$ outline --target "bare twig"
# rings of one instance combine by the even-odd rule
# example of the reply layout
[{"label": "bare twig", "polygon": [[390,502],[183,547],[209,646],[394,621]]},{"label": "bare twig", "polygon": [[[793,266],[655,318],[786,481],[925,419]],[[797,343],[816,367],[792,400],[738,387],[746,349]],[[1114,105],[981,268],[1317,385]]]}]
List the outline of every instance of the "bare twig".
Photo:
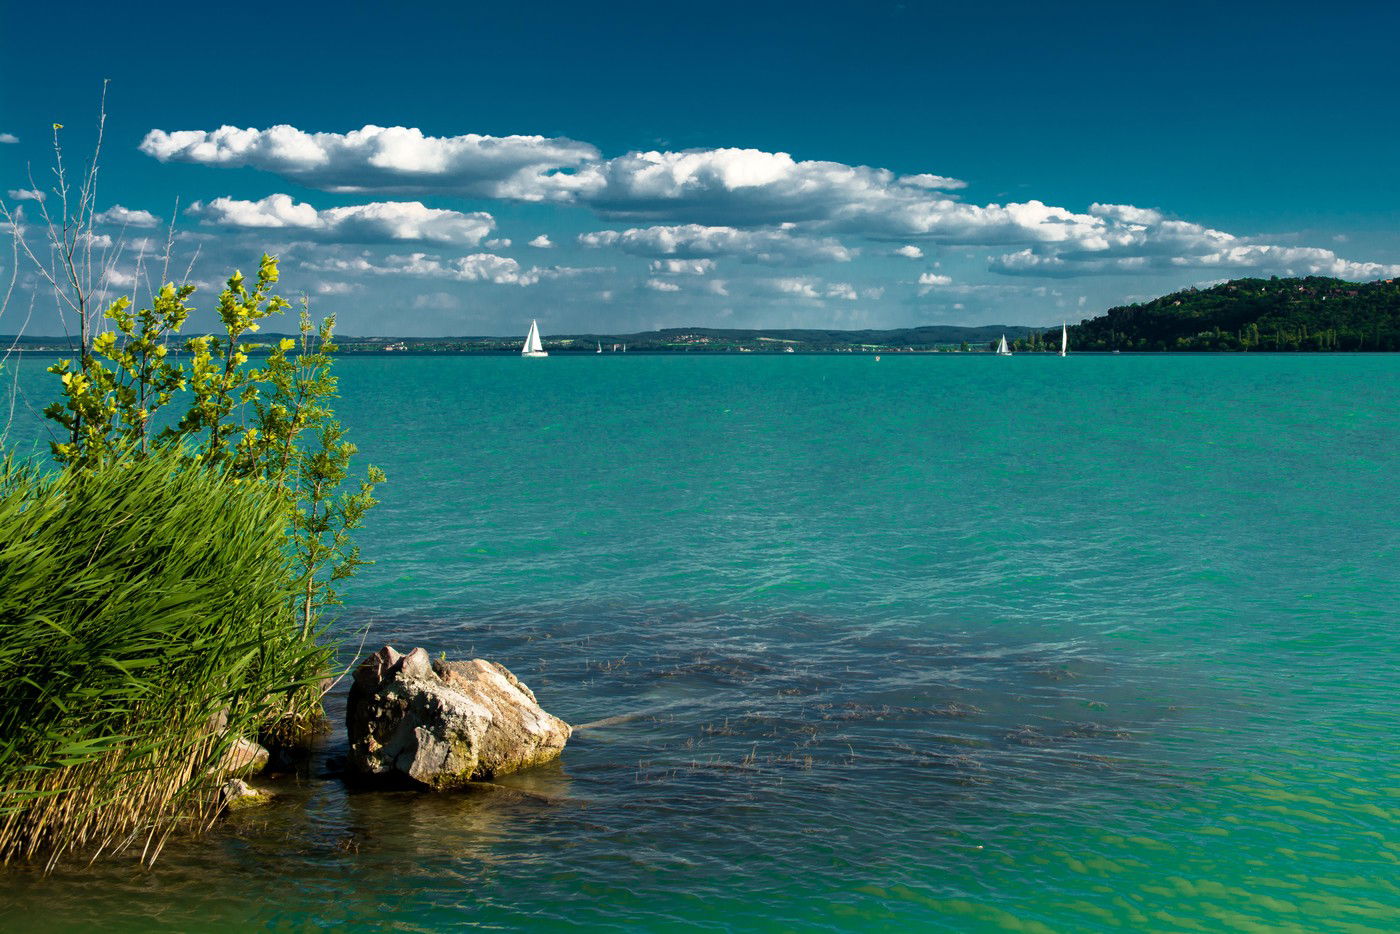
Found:
[{"label": "bare twig", "polygon": [[[100,97],[94,147],[79,176],[74,177],[62,142],[62,124],[53,124],[52,186],[46,196],[35,198],[34,220],[27,223],[23,210],[0,202],[0,219],[11,224],[16,263],[22,256],[37,275],[34,289],[51,291],[61,330],[68,341],[71,355],[77,358],[77,369],[86,375],[94,365],[94,340],[106,327],[102,324],[111,303],[119,297],[138,307],[138,292],[144,287],[153,297],[167,281],[174,254],[179,201],[167,227],[159,284],[148,281],[154,253],[152,239],[142,236],[130,252],[125,223],[114,233],[98,232],[109,221],[98,212],[99,172],[107,119],[106,100],[109,83],[104,80]],[[84,412],[74,411],[62,430],[69,443],[77,444],[87,428]],[[130,264],[129,253],[136,253],[129,283],[123,269]],[[31,188],[39,193],[32,168],[28,173]],[[197,250],[183,281],[192,275]]]},{"label": "bare twig", "polygon": [[[16,405],[20,394],[19,381],[19,368],[15,366],[11,378],[6,417],[3,429],[0,429],[0,448],[4,447],[13,422]],[[5,367],[22,338],[32,318],[36,296],[31,294],[28,310],[24,321],[13,337],[11,342],[0,359],[0,373],[5,372]],[[0,305],[0,316],[2,316],[7,307],[10,296],[8,291]]]}]

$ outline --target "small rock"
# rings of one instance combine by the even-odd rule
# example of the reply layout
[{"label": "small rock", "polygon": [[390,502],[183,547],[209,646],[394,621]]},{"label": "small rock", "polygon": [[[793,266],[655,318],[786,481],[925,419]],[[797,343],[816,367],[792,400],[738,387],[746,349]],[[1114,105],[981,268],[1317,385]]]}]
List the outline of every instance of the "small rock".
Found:
[{"label": "small rock", "polygon": [[265,768],[269,759],[269,751],[254,741],[239,737],[225,753],[219,765],[219,772],[226,775],[247,776],[256,774]]},{"label": "small rock", "polygon": [[541,709],[531,691],[503,666],[481,659],[459,662],[433,662],[422,647],[404,655],[387,645],[364,660],[355,673],[347,704],[347,725],[350,743],[349,765],[352,773],[364,778],[386,780],[406,778],[434,790],[447,791],[547,762],[558,756],[572,732],[568,724]]},{"label": "small rock", "polygon": [[225,810],[239,810],[268,803],[274,796],[269,792],[252,786],[240,778],[233,778],[226,782],[220,789],[221,808]]}]

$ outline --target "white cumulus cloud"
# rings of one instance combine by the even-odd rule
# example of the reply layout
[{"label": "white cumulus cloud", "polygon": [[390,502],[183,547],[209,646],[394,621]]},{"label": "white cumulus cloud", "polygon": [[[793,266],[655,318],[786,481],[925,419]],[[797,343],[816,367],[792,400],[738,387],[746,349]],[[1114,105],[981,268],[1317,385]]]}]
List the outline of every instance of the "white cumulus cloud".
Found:
[{"label": "white cumulus cloud", "polygon": [[404,255],[393,255],[378,259],[365,255],[348,258],[331,257],[308,263],[305,268],[316,272],[374,276],[397,276],[519,286],[532,286],[545,279],[554,279],[598,271],[565,267],[525,267],[513,258],[487,253],[476,253],[464,256],[447,258],[420,252]]},{"label": "white cumulus cloud", "polygon": [[554,244],[550,239],[547,234],[541,234],[529,241],[528,245],[535,248],[544,249],[554,248]]},{"label": "white cumulus cloud", "polygon": [[147,228],[157,226],[160,222],[159,218],[150,212],[138,209],[130,209],[120,205],[114,205],[107,210],[96,214],[93,219],[95,223],[126,227]]},{"label": "white cumulus cloud", "polygon": [[940,190],[955,190],[967,187],[967,183],[962,180],[945,176],[925,173],[900,176],[899,183],[922,188]]},{"label": "white cumulus cloud", "polygon": [[1217,231],[1206,231],[1198,238],[1168,237],[1165,244],[1149,238],[1135,250],[1111,249],[1098,253],[1039,251],[1030,248],[994,257],[988,267],[995,272],[1011,275],[1069,278],[1090,275],[1129,274],[1187,269],[1215,269],[1249,273],[1265,273],[1289,276],[1323,275],[1355,280],[1400,276],[1400,265],[1348,260],[1325,248],[1295,247],[1245,242]]},{"label": "white cumulus cloud", "polygon": [[[932,176],[907,176],[915,181],[898,180],[890,170],[826,161],[796,160],[790,154],[749,149],[723,148],[677,152],[633,152],[582,168],[573,196],[608,217],[665,221],[677,220],[745,227],[804,222],[839,222],[845,215],[860,213],[874,203],[886,200],[928,198]],[[948,188],[957,180],[943,179]]]},{"label": "white cumulus cloud", "polygon": [[820,280],[812,277],[779,277],[764,280],[759,283],[760,288],[778,295],[811,300],[820,300],[826,298],[833,298],[850,301],[858,300],[858,293],[854,286],[848,283],[840,282],[825,284]]},{"label": "white cumulus cloud", "polygon": [[319,210],[286,194],[273,194],[255,202],[222,197],[206,203],[196,202],[187,212],[211,225],[244,229],[284,229],[304,232],[317,238],[345,242],[373,242],[418,241],[476,246],[494,229],[494,219],[486,212],[461,213],[457,211],[429,208],[419,202],[380,202]]},{"label": "white cumulus cloud", "polygon": [[1212,269],[1255,269],[1276,270],[1285,275],[1325,275],[1354,280],[1363,280],[1400,276],[1400,265],[1371,262],[1357,262],[1344,259],[1327,249],[1306,247],[1290,247],[1262,244],[1236,246],[1197,257],[1173,258],[1173,265]]},{"label": "white cumulus cloud", "polygon": [[[225,127],[210,131],[150,131],[140,144],[141,151],[164,162],[181,162],[231,167],[251,166],[330,191],[375,191],[397,193],[440,191],[482,196],[541,200],[548,185],[538,177],[598,159],[594,146],[568,139],[533,136],[500,137],[472,134],[450,137],[429,137],[416,128],[367,126],[348,133],[309,133],[285,124],[264,129]],[[552,190],[567,193],[569,184],[561,180]]]},{"label": "white cumulus cloud", "polygon": [[1163,219],[1162,213],[1154,209],[1144,209],[1130,205],[1118,204],[1105,204],[1096,202],[1090,205],[1089,213],[1096,216],[1118,221],[1129,224],[1148,225],[1160,223]]},{"label": "white cumulus cloud", "polygon": [[[1096,201],[1083,211],[1030,199],[1022,202],[977,204],[962,200],[963,180],[932,173],[899,174],[877,167],[795,158],[787,153],[741,148],[635,151],[607,158],[592,144],[562,137],[462,135],[438,138],[413,128],[368,126],[346,133],[310,133],[284,124],[266,129],[150,130],[140,149],[159,160],[219,166],[251,166],[323,190],[455,195],[579,205],[604,218],[637,222],[637,227],[580,234],[584,247],[611,247],[651,259],[698,259],[724,257],[777,265],[848,261],[859,251],[850,238],[897,242],[893,254],[920,260],[930,242],[953,247],[989,246],[1006,251],[990,260],[990,271],[1008,275],[1065,277],[1181,268],[1323,273],[1354,278],[1394,275],[1398,266],[1345,259],[1330,250],[1274,244],[1170,217],[1160,209]],[[441,212],[434,220],[418,202],[388,202],[322,211],[287,200],[274,205],[218,199],[203,208],[232,226],[275,226],[306,231],[335,231],[343,239],[425,240],[482,246],[490,215]]]},{"label": "white cumulus cloud", "polygon": [[668,226],[663,225],[619,231],[609,230],[581,234],[577,240],[586,247],[615,247],[631,254],[649,257],[673,257],[698,258],[732,256],[751,262],[779,265],[851,260],[856,251],[829,237],[817,238],[794,235],[791,228],[748,230],[728,227],[688,224]]},{"label": "white cumulus cloud", "polygon": [[701,276],[706,275],[714,271],[716,267],[715,261],[711,259],[659,259],[651,261],[649,268],[652,274],[665,275],[678,275]]},{"label": "white cumulus cloud", "polygon": [[771,290],[779,294],[793,296],[801,298],[817,299],[821,297],[817,290],[815,280],[804,278],[785,277],[770,279],[766,283]]}]

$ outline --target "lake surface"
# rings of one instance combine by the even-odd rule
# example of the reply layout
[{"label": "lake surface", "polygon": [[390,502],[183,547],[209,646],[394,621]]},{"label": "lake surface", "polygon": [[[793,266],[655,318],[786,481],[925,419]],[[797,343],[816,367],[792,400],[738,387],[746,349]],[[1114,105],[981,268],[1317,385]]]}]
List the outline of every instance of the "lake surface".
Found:
[{"label": "lake surface", "polygon": [[[635,719],[575,734],[559,765],[508,779],[511,790],[448,797],[348,793],[324,765],[344,749],[339,735],[280,804],[234,816],[202,842],[173,844],[150,873],[122,864],[0,881],[4,916],[30,930],[493,929],[1372,931],[1400,930],[1400,482],[1400,356],[903,356],[657,357],[606,355],[592,358],[375,357],[343,360],[341,413],[366,457],[391,477],[361,539],[373,566],[351,587],[340,629],[367,651],[382,644],[500,660],[531,686],[547,709],[576,724],[636,713]],[[51,394],[38,360],[25,361],[20,382],[35,409]],[[12,439],[36,436],[38,422],[22,402]]]}]

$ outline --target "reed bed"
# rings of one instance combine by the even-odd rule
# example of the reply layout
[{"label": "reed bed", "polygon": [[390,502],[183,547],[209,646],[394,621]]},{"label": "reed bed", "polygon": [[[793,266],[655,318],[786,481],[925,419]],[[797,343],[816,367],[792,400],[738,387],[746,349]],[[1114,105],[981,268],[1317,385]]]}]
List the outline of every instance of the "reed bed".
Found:
[{"label": "reed bed", "polygon": [[153,861],[172,830],[205,828],[217,813],[222,757],[239,737],[253,737],[297,714],[298,703],[325,669],[328,654],[296,625],[291,609],[298,587],[287,565],[285,512],[273,491],[255,483],[235,483],[211,469],[181,469],[177,452],[76,471],[45,472],[9,461],[0,464],[0,863],[57,861],[138,847],[144,861]]}]

